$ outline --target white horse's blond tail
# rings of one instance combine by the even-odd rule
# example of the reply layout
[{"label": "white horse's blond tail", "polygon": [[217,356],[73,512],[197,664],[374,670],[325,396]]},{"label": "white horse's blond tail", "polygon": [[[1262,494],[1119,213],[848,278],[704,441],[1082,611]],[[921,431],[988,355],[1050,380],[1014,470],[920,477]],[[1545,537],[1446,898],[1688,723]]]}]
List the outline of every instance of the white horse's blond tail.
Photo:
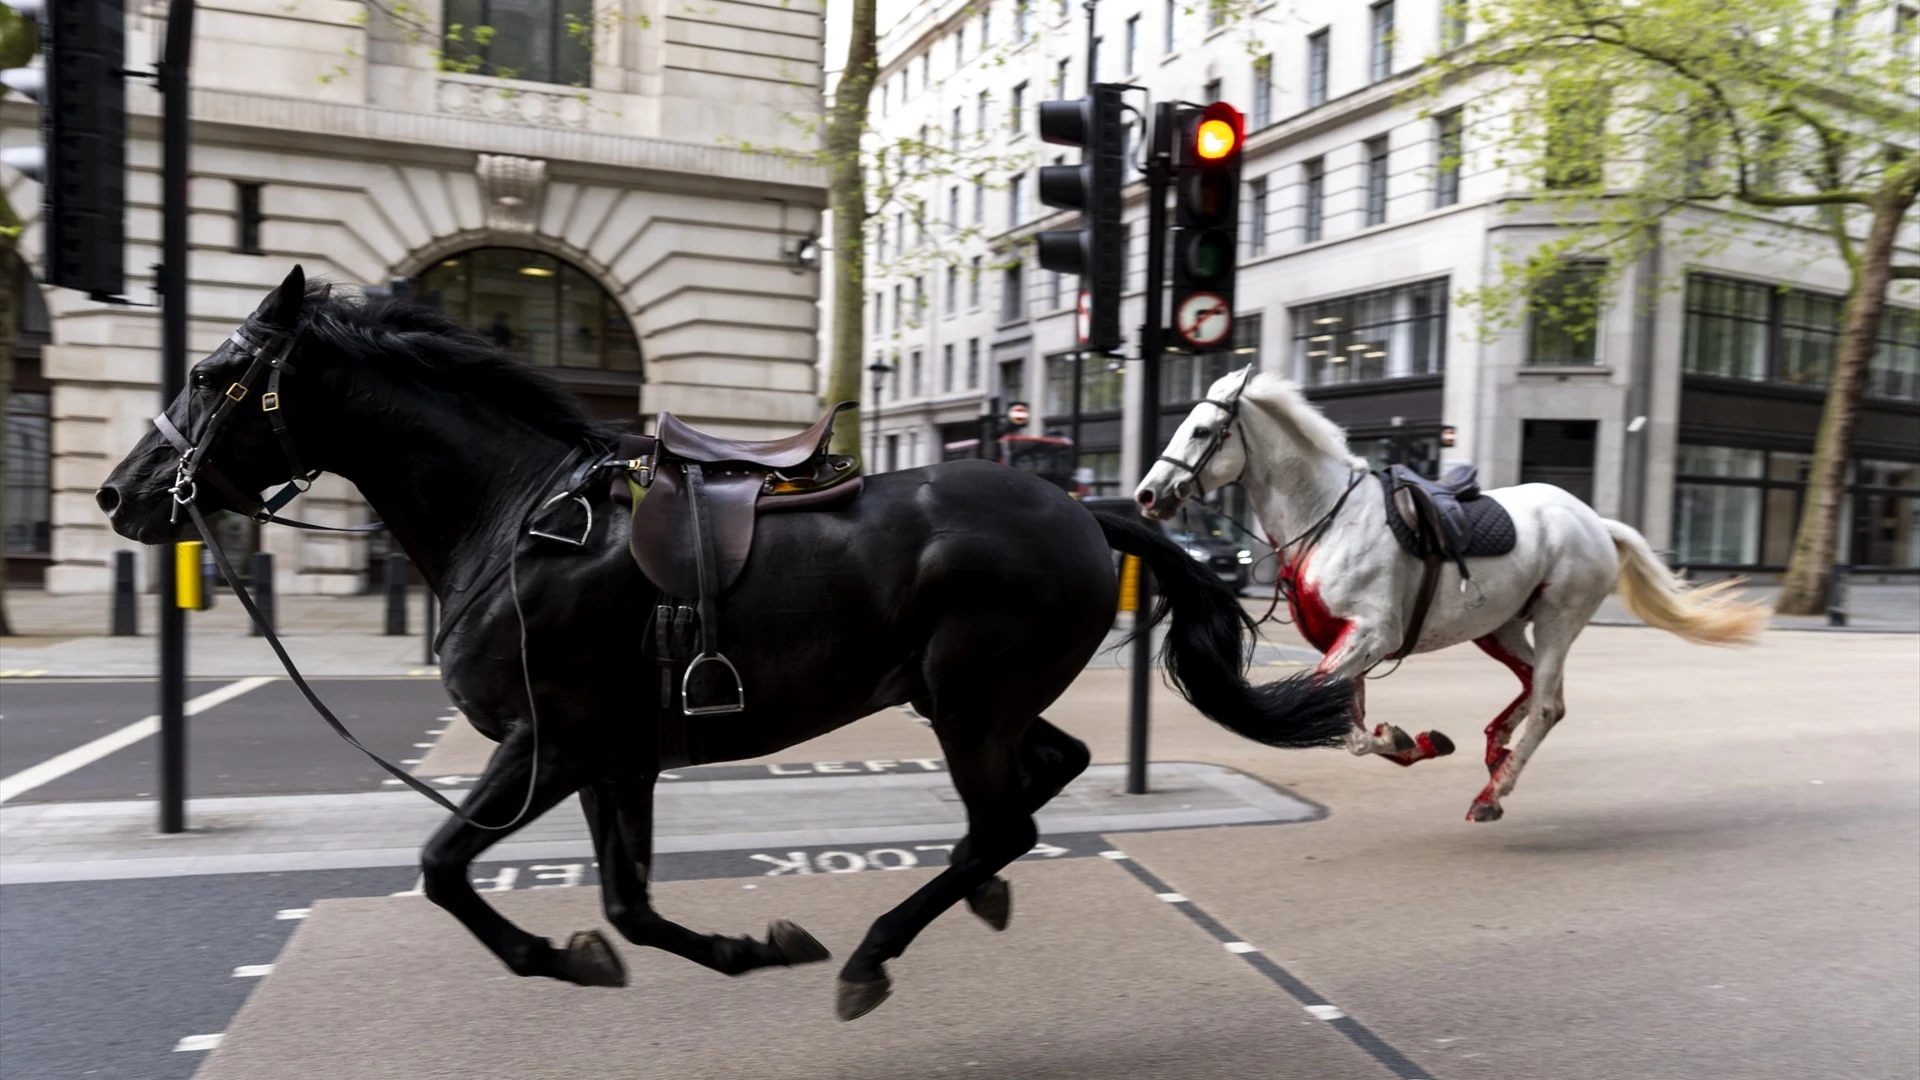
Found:
[{"label": "white horse's blond tail", "polygon": [[1677,575],[1656,556],[1640,532],[1621,522],[1602,519],[1620,555],[1619,592],[1630,611],[1650,626],[1668,631],[1691,641],[1704,644],[1752,644],[1767,624],[1772,611],[1768,604],[1741,601],[1727,593],[1738,584],[1733,579],[1693,587]]}]

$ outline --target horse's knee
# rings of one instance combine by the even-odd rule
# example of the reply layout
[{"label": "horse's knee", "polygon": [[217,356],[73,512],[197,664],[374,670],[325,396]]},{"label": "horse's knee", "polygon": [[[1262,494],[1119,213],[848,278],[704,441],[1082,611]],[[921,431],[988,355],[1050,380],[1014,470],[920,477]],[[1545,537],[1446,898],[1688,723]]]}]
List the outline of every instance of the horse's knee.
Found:
[{"label": "horse's knee", "polygon": [[471,892],[471,886],[466,880],[466,871],[469,864],[464,861],[451,859],[430,848],[423,852],[420,864],[423,891],[428,900],[444,908],[463,891]]}]

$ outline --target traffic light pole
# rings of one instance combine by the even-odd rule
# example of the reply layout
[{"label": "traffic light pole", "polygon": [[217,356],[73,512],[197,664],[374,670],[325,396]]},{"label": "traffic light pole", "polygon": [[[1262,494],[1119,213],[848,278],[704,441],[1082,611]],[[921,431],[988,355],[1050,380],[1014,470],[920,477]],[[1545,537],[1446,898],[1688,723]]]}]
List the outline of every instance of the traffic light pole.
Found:
[{"label": "traffic light pole", "polygon": [[[1163,302],[1167,223],[1167,192],[1171,168],[1172,135],[1178,105],[1162,102],[1156,106],[1146,171],[1148,203],[1148,245],[1144,319],[1140,334],[1139,461],[1143,476],[1160,455],[1159,414],[1159,377],[1163,348],[1164,319]],[[1154,670],[1152,633],[1138,632],[1132,644],[1129,756],[1126,791],[1130,794],[1144,794],[1148,792],[1149,704]],[[1152,605],[1150,574],[1143,565],[1138,574],[1136,628],[1144,622]]]},{"label": "traffic light pole", "polygon": [[[189,78],[195,0],[171,0],[164,53],[157,75],[163,103],[162,262],[158,269],[162,314],[161,397],[165,410],[185,386],[188,278]],[[185,830],[186,766],[186,627],[184,610],[176,602],[175,544],[163,545],[158,576],[160,596],[160,725],[159,826],[161,833],[177,833]]]}]

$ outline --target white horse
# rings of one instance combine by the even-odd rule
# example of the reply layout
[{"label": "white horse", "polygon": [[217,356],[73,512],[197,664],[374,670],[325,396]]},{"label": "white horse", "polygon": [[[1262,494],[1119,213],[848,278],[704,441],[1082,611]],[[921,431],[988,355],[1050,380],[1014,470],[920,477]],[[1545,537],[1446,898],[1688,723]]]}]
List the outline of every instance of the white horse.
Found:
[{"label": "white horse", "polygon": [[[1319,671],[1357,678],[1400,652],[1430,652],[1471,640],[1521,680],[1521,694],[1486,727],[1488,782],[1469,808],[1469,821],[1496,821],[1523,768],[1564,712],[1562,669],[1571,644],[1616,584],[1630,610],[1647,623],[1697,643],[1749,643],[1766,624],[1768,610],[1724,595],[1731,582],[1691,588],[1657,558],[1640,532],[1604,517],[1559,487],[1534,483],[1485,492],[1509,512],[1518,538],[1510,554],[1467,560],[1472,584],[1464,589],[1456,566],[1446,563],[1415,643],[1405,643],[1423,580],[1424,561],[1404,551],[1390,535],[1384,493],[1365,462],[1350,452],[1343,433],[1282,377],[1245,370],[1222,377],[1187,418],[1134,492],[1144,514],[1164,521],[1186,500],[1237,481],[1243,486],[1275,550],[1295,622],[1305,639],[1324,654]],[[1394,725],[1364,725],[1364,694],[1357,694],[1355,724],[1347,745],[1354,754],[1379,754],[1403,765],[1453,752],[1453,743],[1437,731],[1411,738]],[[1516,748],[1507,747],[1524,714],[1526,729]]]}]

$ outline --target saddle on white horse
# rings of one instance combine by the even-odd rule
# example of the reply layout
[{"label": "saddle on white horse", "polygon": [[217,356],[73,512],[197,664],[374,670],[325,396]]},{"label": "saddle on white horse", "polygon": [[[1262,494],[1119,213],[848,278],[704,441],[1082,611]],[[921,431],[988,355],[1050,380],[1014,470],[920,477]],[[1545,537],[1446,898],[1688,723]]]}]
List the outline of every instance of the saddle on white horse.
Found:
[{"label": "saddle on white horse", "polygon": [[1460,571],[1463,590],[1472,578],[1465,559],[1510,554],[1518,537],[1510,514],[1498,500],[1483,497],[1477,484],[1477,469],[1469,463],[1451,466],[1438,481],[1428,479],[1400,464],[1376,472],[1386,497],[1388,526],[1402,549],[1426,563],[1420,589],[1401,647],[1389,659],[1409,655],[1418,641],[1437,586],[1441,565],[1452,560]]}]

